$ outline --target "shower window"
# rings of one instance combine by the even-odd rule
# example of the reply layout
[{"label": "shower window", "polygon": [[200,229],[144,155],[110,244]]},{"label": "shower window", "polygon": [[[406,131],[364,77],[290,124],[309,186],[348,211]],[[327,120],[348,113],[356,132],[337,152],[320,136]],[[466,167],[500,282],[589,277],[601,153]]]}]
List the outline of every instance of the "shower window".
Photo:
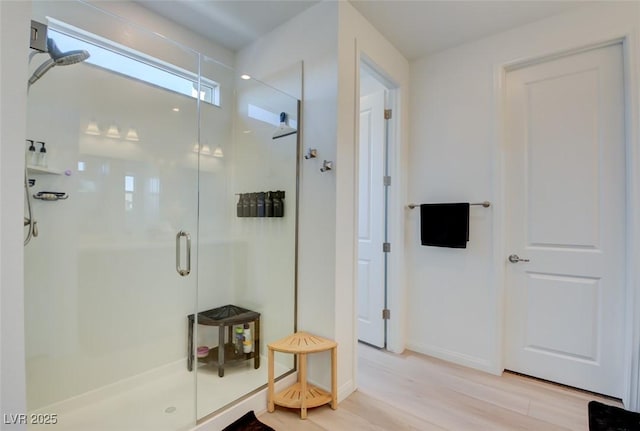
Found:
[{"label": "shower window", "polygon": [[[277,126],[280,124],[280,116],[279,112],[275,112],[272,110],[262,108],[253,104],[249,103],[247,107],[247,113],[248,117],[249,117],[270,125]],[[297,121],[294,119],[289,119],[289,125],[293,128],[297,128]]]},{"label": "shower window", "polygon": [[201,79],[199,85],[197,75],[173,65],[123,46],[116,43],[70,26],[59,21],[51,20],[54,26],[48,30],[50,36],[54,39],[61,50],[84,49],[92,54],[85,62],[95,66],[127,76],[143,82],[194,98],[198,98],[198,84],[200,87],[200,100],[216,106],[220,106],[220,85],[215,81],[208,79]]}]

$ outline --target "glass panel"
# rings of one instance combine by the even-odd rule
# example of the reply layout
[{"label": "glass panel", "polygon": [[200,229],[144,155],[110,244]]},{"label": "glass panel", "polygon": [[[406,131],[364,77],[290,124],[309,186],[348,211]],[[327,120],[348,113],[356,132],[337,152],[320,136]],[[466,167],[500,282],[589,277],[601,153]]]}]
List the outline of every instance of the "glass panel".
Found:
[{"label": "glass panel", "polygon": [[[79,430],[190,430],[195,424],[195,374],[187,371],[187,316],[196,310],[198,171],[197,137],[198,100],[127,75],[86,63],[54,67],[31,86],[29,95],[27,139],[46,142],[48,167],[54,174],[28,172],[37,182],[30,192],[50,191],[68,193],[68,199],[56,201],[33,200],[33,209],[39,233],[25,248],[25,292],[28,411],[56,415],[57,425],[42,425],[42,429]],[[48,16],[198,76],[198,55],[80,2],[34,2],[34,18],[42,22]],[[176,234],[181,230],[191,233],[191,275],[181,277],[176,270]],[[181,239],[180,268],[187,268],[187,240]],[[50,56],[40,53],[31,60],[31,72]],[[76,49],[71,40],[61,44],[61,50]]]},{"label": "glass panel", "polygon": [[[200,125],[201,151],[208,150],[200,157],[200,234],[198,300],[200,313],[213,310],[222,311],[229,305],[260,314],[259,326],[251,319],[246,332],[241,323],[224,327],[224,319],[214,319],[196,326],[196,346],[205,357],[198,359],[198,418],[202,418],[267,384],[266,345],[295,332],[295,279],[297,204],[297,178],[298,142],[296,133],[274,140],[273,136],[280,126],[280,112],[286,112],[288,125],[295,129],[298,121],[298,104],[296,99],[255,80],[240,80],[237,73],[205,57],[202,63],[202,77],[221,83],[221,108],[202,105]],[[291,371],[294,366],[292,355],[276,355],[276,378]],[[223,373],[220,368],[219,350],[220,344],[226,344]],[[225,343],[219,342],[221,326]],[[223,157],[213,157],[219,148]],[[244,346],[241,341],[251,341]],[[235,86],[235,94],[229,90]]]}]

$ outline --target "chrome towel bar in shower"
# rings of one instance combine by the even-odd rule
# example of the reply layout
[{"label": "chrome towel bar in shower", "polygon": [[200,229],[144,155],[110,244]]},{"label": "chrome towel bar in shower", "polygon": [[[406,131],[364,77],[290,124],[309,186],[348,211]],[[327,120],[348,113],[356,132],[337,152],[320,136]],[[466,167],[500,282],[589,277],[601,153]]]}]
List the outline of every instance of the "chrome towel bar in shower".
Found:
[{"label": "chrome towel bar in shower", "polygon": [[[490,207],[491,203],[488,201],[483,201],[485,202],[477,203],[471,203],[468,205],[473,206],[482,206],[485,208]],[[412,204],[408,204],[408,208],[411,209],[413,209],[420,206],[420,204],[418,204],[410,203]]]}]

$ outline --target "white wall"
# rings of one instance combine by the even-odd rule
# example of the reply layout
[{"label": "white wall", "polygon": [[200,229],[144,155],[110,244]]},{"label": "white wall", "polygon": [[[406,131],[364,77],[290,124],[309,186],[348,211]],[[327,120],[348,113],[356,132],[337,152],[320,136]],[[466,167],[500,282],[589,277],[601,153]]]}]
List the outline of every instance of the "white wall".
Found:
[{"label": "white wall", "polygon": [[470,239],[467,250],[420,247],[419,242],[419,210],[407,214],[407,270],[409,295],[407,347],[413,350],[484,370],[499,373],[502,369],[502,282],[500,275],[504,259],[500,234],[501,230],[502,198],[499,190],[501,166],[495,162],[499,159],[497,107],[501,100],[496,100],[499,66],[507,63],[589,45],[631,34],[634,38],[638,28],[638,3],[628,2],[589,6],[438,53],[415,61],[411,68],[413,96],[411,102],[412,113],[408,195],[409,200],[416,203],[446,201],[492,201],[491,208],[472,207],[470,217]]},{"label": "white wall", "polygon": [[[23,169],[26,98],[27,63],[26,59],[27,47],[15,41],[21,41],[26,44],[29,38],[29,24],[30,6],[28,2],[0,2],[0,63],[3,67],[0,71],[0,199],[2,206],[0,218],[0,330],[0,414],[4,415],[26,413],[25,390],[23,285],[22,264],[23,260],[22,231],[23,201]],[[10,425],[0,424],[1,429],[14,430],[27,429],[24,425]]]},{"label": "white wall", "polygon": [[[336,336],[337,341],[350,349],[346,360],[354,367],[351,371],[355,386],[357,325],[356,310],[357,271],[358,167],[359,106],[360,76],[360,60],[366,60],[386,80],[393,89],[395,103],[390,138],[389,165],[393,178],[389,193],[389,210],[388,214],[389,240],[392,245],[392,251],[389,255],[388,276],[388,307],[391,311],[391,318],[388,322],[388,349],[398,353],[404,350],[405,300],[404,263],[404,211],[406,176],[404,168],[408,143],[409,86],[409,62],[386,39],[347,2],[340,2],[339,88],[338,115],[339,120],[337,157],[340,163],[336,173],[338,178],[336,219],[338,228],[336,234],[336,327],[341,329]],[[339,372],[346,372],[344,363]]]}]

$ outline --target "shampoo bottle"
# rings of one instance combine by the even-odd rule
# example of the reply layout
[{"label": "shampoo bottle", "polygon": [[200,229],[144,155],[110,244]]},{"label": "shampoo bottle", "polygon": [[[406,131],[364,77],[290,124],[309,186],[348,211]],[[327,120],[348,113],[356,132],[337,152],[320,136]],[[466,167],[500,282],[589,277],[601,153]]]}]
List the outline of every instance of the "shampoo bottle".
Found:
[{"label": "shampoo bottle", "polygon": [[243,346],[243,353],[248,354],[246,353],[251,353],[252,349],[252,340],[251,335],[250,326],[247,322],[245,325],[244,323],[243,333],[244,337]]},{"label": "shampoo bottle", "polygon": [[265,217],[265,194],[264,192],[261,192],[257,193],[257,217]]},{"label": "shampoo bottle", "polygon": [[250,208],[250,217],[257,217],[257,193],[250,193],[250,200],[249,204]]},{"label": "shampoo bottle", "polygon": [[243,217],[243,202],[244,196],[243,194],[239,194],[239,199],[237,205],[237,211],[236,213],[237,217]]},{"label": "shampoo bottle", "polygon": [[32,165],[37,165],[37,157],[36,148],[33,140],[25,140],[30,143],[30,144],[26,153],[26,158],[27,164]]},{"label": "shampoo bottle", "polygon": [[273,217],[273,207],[272,192],[270,191],[265,193],[265,217]]},{"label": "shampoo bottle", "polygon": [[37,163],[37,165],[41,166],[42,167],[47,167],[47,152],[45,146],[45,142],[40,141],[36,143],[41,144],[41,148],[39,152]]},{"label": "shampoo bottle", "polygon": [[249,199],[249,195],[250,194],[246,193],[244,194],[243,195],[243,205],[242,203],[243,209],[243,217],[250,217],[250,210]]},{"label": "shampoo bottle", "polygon": [[284,213],[284,210],[282,198],[282,193],[284,192],[276,191],[274,192],[273,193],[273,217],[283,217]]},{"label": "shampoo bottle", "polygon": [[235,329],[235,336],[234,351],[237,355],[238,354],[242,353],[244,348],[243,344],[244,340],[244,328],[241,326],[237,326]]}]

